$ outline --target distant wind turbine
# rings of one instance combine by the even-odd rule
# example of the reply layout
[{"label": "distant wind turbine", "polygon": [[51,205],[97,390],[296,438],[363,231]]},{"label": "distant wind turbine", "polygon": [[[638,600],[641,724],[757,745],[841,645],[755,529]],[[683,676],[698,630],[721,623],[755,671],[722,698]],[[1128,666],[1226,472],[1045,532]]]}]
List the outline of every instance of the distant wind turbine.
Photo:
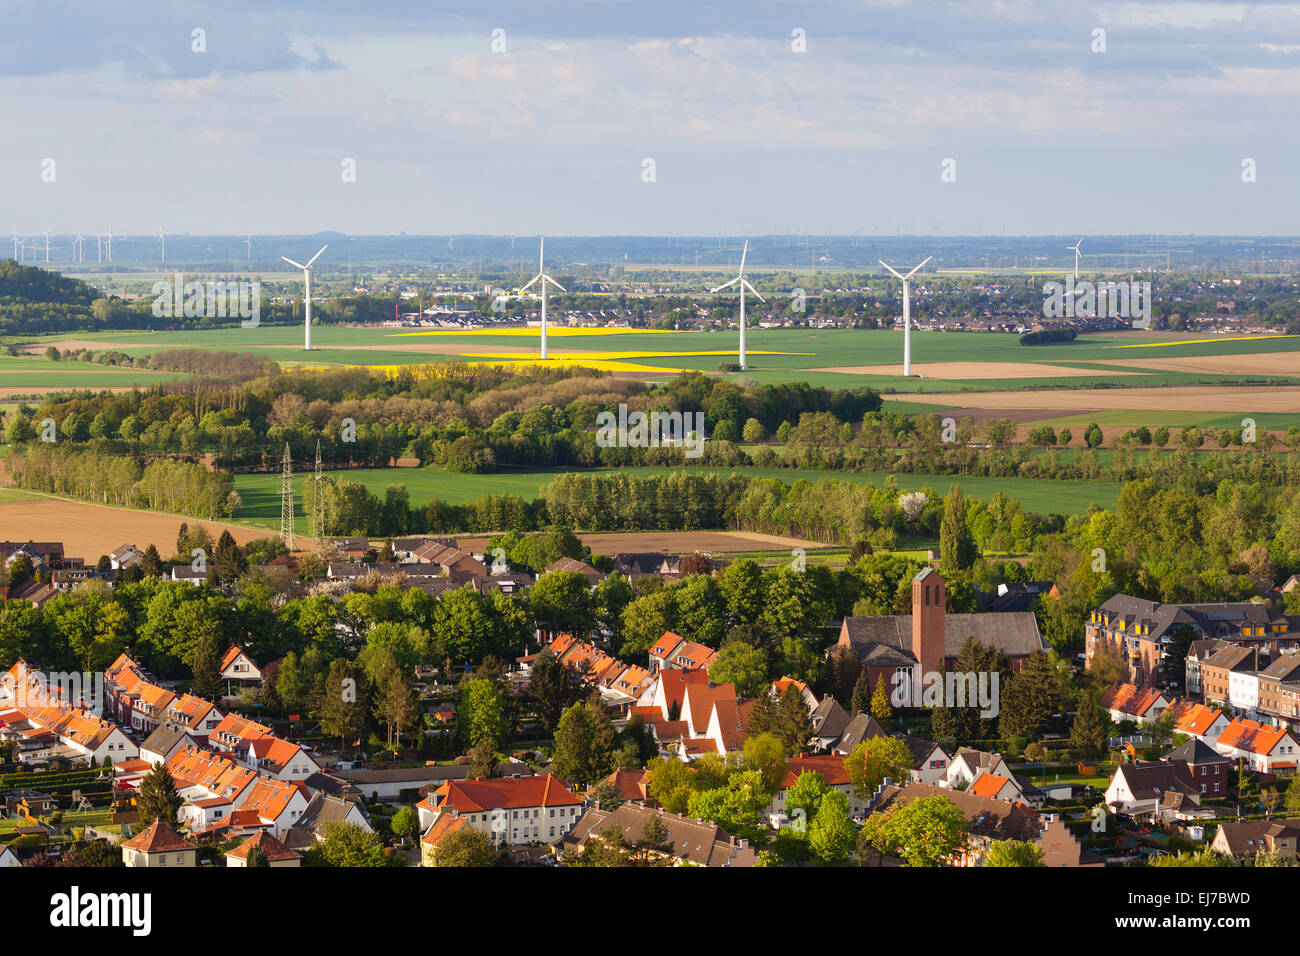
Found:
[{"label": "distant wind turbine", "polygon": [[25,261],[25,246],[20,238],[15,233],[11,239],[14,249],[14,259],[21,261]]},{"label": "distant wind turbine", "polygon": [[329,246],[325,245],[304,265],[281,255],[281,259],[302,270],[304,275],[305,295],[305,350],[311,350],[311,272],[313,264]]},{"label": "distant wind turbine", "polygon": [[548,358],[547,345],[547,295],[546,286],[549,282],[562,292],[567,291],[544,271],[544,237],[539,237],[539,272],[525,285],[516,291],[518,296],[540,280],[541,306],[541,346],[540,357],[544,360]]},{"label": "distant wind turbine", "polygon": [[1079,272],[1079,260],[1081,256],[1080,246],[1083,239],[1079,239],[1074,246],[1066,248],[1073,250],[1075,254],[1074,275],[1075,282],[1077,285]]},{"label": "distant wind turbine", "polygon": [[162,226],[160,226],[159,233],[161,248],[161,260],[165,265],[165,242],[166,234]]},{"label": "distant wind turbine", "polygon": [[111,263],[112,261],[112,246],[114,237],[110,229],[105,238],[106,262]]},{"label": "distant wind turbine", "polygon": [[84,242],[85,238],[78,228],[75,238],[72,240],[74,261],[80,262],[84,262]]},{"label": "distant wind turbine", "polygon": [[243,241],[247,248],[247,257],[250,262],[251,260],[251,234]]},{"label": "distant wind turbine", "polygon": [[50,242],[50,235],[53,230],[49,227],[42,231],[45,239],[45,260],[47,264],[49,262]]},{"label": "distant wind turbine", "polygon": [[879,262],[886,270],[896,277],[902,280],[902,302],[905,339],[904,346],[904,377],[910,376],[911,359],[910,342],[910,309],[909,280],[914,275],[927,263],[931,260],[932,256],[927,258],[904,276],[883,261]]},{"label": "distant wind turbine", "polygon": [[738,363],[741,370],[745,370],[747,366],[746,351],[746,334],[745,293],[747,289],[755,295],[761,302],[766,302],[757,291],[744,277],[744,267],[747,254],[748,241],[746,240],[743,247],[738,276],[724,284],[710,290],[710,293],[716,293],[733,285],[738,285],[740,295],[739,340]]}]

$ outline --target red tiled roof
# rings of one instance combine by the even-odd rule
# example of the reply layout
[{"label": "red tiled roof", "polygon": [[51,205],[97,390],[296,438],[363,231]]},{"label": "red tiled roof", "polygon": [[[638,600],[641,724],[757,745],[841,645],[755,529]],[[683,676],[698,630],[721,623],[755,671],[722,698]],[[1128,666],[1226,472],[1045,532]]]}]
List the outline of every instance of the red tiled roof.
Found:
[{"label": "red tiled roof", "polygon": [[289,849],[280,841],[268,832],[261,831],[254,834],[246,839],[237,847],[227,852],[225,856],[246,860],[249,853],[253,848],[261,848],[268,861],[300,859],[301,855]]},{"label": "red tiled roof", "polygon": [[157,819],[155,822],[135,836],[121,844],[124,847],[148,853],[169,852],[196,848],[183,839],[170,826]]},{"label": "red tiled roof", "polygon": [[485,778],[447,782],[435,792],[438,807],[446,806],[462,813],[511,808],[565,806],[581,804],[582,800],[550,773],[518,778]]}]

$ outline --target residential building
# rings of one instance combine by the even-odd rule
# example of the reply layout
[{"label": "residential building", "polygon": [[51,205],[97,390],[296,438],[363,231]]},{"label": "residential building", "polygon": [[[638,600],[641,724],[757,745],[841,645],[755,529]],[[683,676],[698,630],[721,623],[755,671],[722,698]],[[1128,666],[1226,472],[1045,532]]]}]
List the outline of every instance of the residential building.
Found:
[{"label": "residential building", "polygon": [[124,863],[126,867],[168,868],[191,868],[196,866],[197,847],[182,838],[168,825],[161,821],[156,821],[141,832],[120,844]]},{"label": "residential building", "polygon": [[581,855],[591,837],[603,833],[611,827],[618,827],[625,843],[633,843],[641,839],[651,821],[657,820],[667,833],[664,842],[665,853],[680,864],[688,864],[706,867],[753,867],[757,861],[757,852],[744,841],[729,835],[714,823],[697,820],[658,809],[625,802],[614,810],[589,807],[562,840],[563,848]]},{"label": "residential building", "polygon": [[438,815],[444,811],[465,819],[467,824],[489,835],[497,845],[518,845],[536,843],[556,843],[577,823],[583,801],[551,774],[525,777],[485,778],[447,782],[417,804],[421,829],[427,831]]},{"label": "residential building", "polygon": [[269,868],[285,868],[300,867],[302,858],[300,854],[290,849],[268,832],[257,832],[243,841],[240,845],[225,853],[226,867],[247,867],[248,857],[252,850],[258,849],[265,855]]}]

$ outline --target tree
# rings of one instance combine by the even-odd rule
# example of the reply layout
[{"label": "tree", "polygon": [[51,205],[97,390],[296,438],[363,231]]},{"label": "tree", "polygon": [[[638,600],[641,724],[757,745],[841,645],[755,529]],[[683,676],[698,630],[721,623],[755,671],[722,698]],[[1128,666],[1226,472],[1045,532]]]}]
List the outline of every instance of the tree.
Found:
[{"label": "tree", "polygon": [[270,864],[269,860],[264,850],[260,846],[251,848],[245,857],[245,868],[269,868]]},{"label": "tree", "polygon": [[881,855],[899,856],[906,867],[938,867],[947,863],[957,849],[964,844],[970,824],[957,806],[947,796],[937,795],[911,801],[902,805],[895,804],[883,813],[874,813],[867,818],[858,838],[858,856],[865,860],[872,850]]},{"label": "tree", "polygon": [[359,736],[365,725],[366,712],[356,666],[346,659],[340,658],[330,663],[327,675],[312,700],[311,714],[318,721],[325,736],[339,738],[341,748],[347,745],[348,738]]},{"label": "tree", "polygon": [[940,569],[945,577],[954,577],[958,572],[970,569],[978,555],[978,549],[967,523],[964,499],[959,485],[953,485],[946,496],[940,530]]},{"label": "tree", "polygon": [[486,736],[477,742],[467,753],[470,758],[471,776],[475,778],[490,778],[494,775],[497,764],[496,754],[491,741]]},{"label": "tree", "polygon": [[869,678],[869,672],[866,668],[862,668],[853,686],[849,710],[851,716],[870,712],[874,697]]},{"label": "tree", "polygon": [[571,670],[559,662],[549,648],[543,648],[538,654],[529,671],[528,694],[532,701],[543,729],[548,733],[553,733],[563,712],[579,698],[580,688],[576,686]]},{"label": "tree", "polygon": [[554,773],[562,779],[582,785],[592,784],[609,773],[612,766],[614,731],[608,716],[598,698],[586,702],[573,704],[563,715],[556,730],[553,763]]},{"label": "tree", "polygon": [[647,766],[648,775],[647,786],[648,792],[661,807],[671,813],[682,814],[686,812],[690,797],[695,788],[696,770],[679,760],[659,757],[651,761]]},{"label": "tree", "polygon": [[748,698],[755,697],[764,692],[768,685],[767,655],[765,651],[740,641],[735,641],[723,647],[709,671],[710,679],[716,684],[733,683],[739,695]]},{"label": "tree", "polygon": [[1085,444],[1090,450],[1099,447],[1103,441],[1103,434],[1099,425],[1095,423],[1089,423],[1085,429],[1084,438]]},{"label": "tree", "polygon": [[830,790],[823,797],[818,810],[809,827],[809,841],[811,849],[824,864],[834,866],[844,864],[854,847],[857,832],[851,820],[849,798],[839,791]]},{"label": "tree", "polygon": [[418,814],[412,806],[407,805],[400,808],[393,816],[390,822],[390,829],[394,835],[404,840],[409,839],[418,832],[419,828]]},{"label": "tree", "polygon": [[400,749],[400,739],[404,729],[414,724],[420,715],[413,690],[404,678],[400,668],[394,663],[390,663],[379,680],[375,697],[375,716],[386,724],[387,732],[387,745],[390,750]]},{"label": "tree", "polygon": [[800,690],[791,684],[783,693],[777,706],[772,733],[779,739],[788,755],[796,756],[805,752],[813,731],[811,717]]},{"label": "tree", "polygon": [[1098,758],[1106,752],[1108,740],[1107,729],[1095,696],[1087,693],[1080,701],[1071,732],[1070,740],[1072,748],[1083,758]]},{"label": "tree", "polygon": [[193,677],[191,685],[191,692],[194,696],[213,701],[217,700],[221,692],[220,661],[220,649],[216,635],[208,632],[199,639],[191,666]]},{"label": "tree", "polygon": [[891,730],[893,725],[893,713],[888,692],[883,674],[879,674],[871,701],[870,708],[871,714],[885,731]]},{"label": "tree", "polygon": [[325,823],[322,830],[322,839],[308,852],[326,866],[339,867],[380,867],[389,865],[378,836],[358,824],[334,821]]},{"label": "tree", "polygon": [[850,780],[857,794],[864,800],[872,798],[886,777],[901,784],[910,778],[913,760],[910,750],[902,740],[894,737],[874,737],[858,744],[845,760]]},{"label": "tree", "polygon": [[769,733],[763,733],[746,738],[743,747],[743,764],[745,769],[760,772],[765,788],[773,795],[779,788],[786,775],[786,759],[784,747],[779,739]]},{"label": "tree", "polygon": [[1148,858],[1147,862],[1149,866],[1158,867],[1230,867],[1234,865],[1231,858],[1217,852],[1207,846],[1197,851],[1158,854]]},{"label": "tree", "polygon": [[157,762],[143,777],[137,791],[136,804],[139,815],[138,822],[141,829],[158,820],[169,825],[174,825],[183,802],[176,790],[171,776],[162,762]]},{"label": "tree", "polygon": [[1012,840],[1000,840],[993,843],[985,862],[986,867],[1045,867],[1043,852],[1039,845],[1033,842]]},{"label": "tree", "polygon": [[821,774],[814,771],[802,771],[794,784],[787,788],[785,801],[786,815],[792,821],[809,821],[814,819],[825,795],[830,792],[830,788],[825,782]]},{"label": "tree", "polygon": [[470,748],[485,740],[493,750],[497,747],[505,731],[504,702],[500,691],[492,681],[482,678],[472,678],[462,682],[460,698],[456,715],[460,739],[464,747]]},{"label": "tree", "polygon": [[1003,737],[1022,737],[1032,740],[1041,735],[1057,706],[1058,693],[1056,669],[1046,654],[1034,654],[1026,661],[1021,670],[1013,675],[1001,697],[999,720],[999,731]]},{"label": "tree", "polygon": [[443,838],[435,853],[434,859],[436,867],[487,867],[493,865],[497,855],[487,835],[470,825],[465,825]]},{"label": "tree", "polygon": [[151,542],[145,550],[143,555],[139,563],[142,573],[147,577],[159,577],[162,573],[162,565],[161,558],[156,546]]}]

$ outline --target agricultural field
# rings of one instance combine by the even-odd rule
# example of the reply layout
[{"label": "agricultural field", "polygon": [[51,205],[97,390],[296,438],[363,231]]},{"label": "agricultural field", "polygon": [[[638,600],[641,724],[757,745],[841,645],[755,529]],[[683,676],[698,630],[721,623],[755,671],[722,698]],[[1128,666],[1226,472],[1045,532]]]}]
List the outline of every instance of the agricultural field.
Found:
[{"label": "agricultural field", "polygon": [[[362,469],[327,472],[363,484],[381,499],[388,485],[406,485],[413,506],[421,506],[435,498],[455,505],[475,500],[486,494],[514,493],[529,501],[539,496],[540,490],[564,470],[542,470],[481,474],[461,474],[434,468],[413,469]],[[1092,503],[1113,508],[1120,486],[1113,482],[911,475],[896,475],[899,491],[908,492],[930,487],[942,494],[956,482],[969,497],[988,499],[998,491],[1020,500],[1027,511],[1041,514],[1082,512]],[[235,487],[243,503],[234,521],[252,527],[278,532],[280,517],[280,475],[236,475]],[[834,479],[882,487],[888,476],[883,474],[745,468],[743,475],[772,478],[788,483],[803,480]],[[308,476],[295,478],[296,532],[307,535],[309,529],[303,506],[308,496]],[[658,467],[622,468],[623,473],[641,476],[670,473],[678,469]],[[731,474],[734,468],[691,468],[692,473]]]},{"label": "agricultural field", "polygon": [[123,544],[133,544],[142,549],[153,543],[165,558],[175,553],[179,525],[204,525],[215,540],[224,530],[229,530],[240,545],[266,535],[246,525],[204,521],[193,518],[151,511],[114,507],[0,488],[0,539],[64,541],[68,556],[85,558],[89,564]]}]

